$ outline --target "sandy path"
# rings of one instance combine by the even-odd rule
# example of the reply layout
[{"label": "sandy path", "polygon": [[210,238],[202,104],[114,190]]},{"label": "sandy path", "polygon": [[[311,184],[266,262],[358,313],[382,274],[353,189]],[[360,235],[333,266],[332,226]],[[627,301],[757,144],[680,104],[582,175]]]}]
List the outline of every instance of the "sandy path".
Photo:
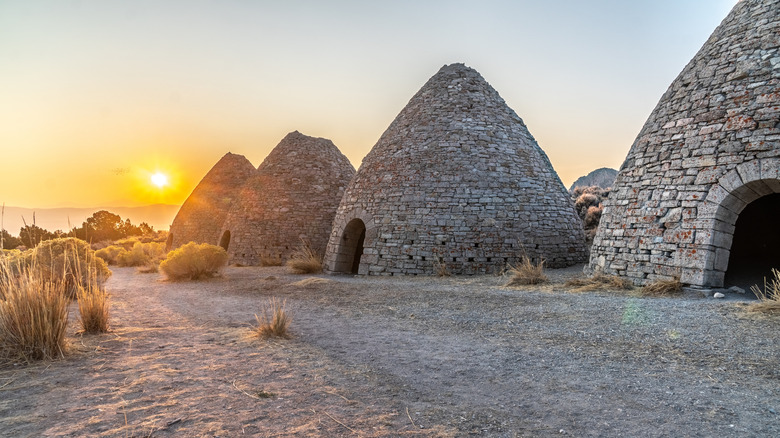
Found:
[{"label": "sandy path", "polygon": [[[299,286],[300,277],[286,275],[283,268],[229,268],[224,277],[201,283],[170,283],[126,269],[117,269],[108,286],[112,294],[113,334],[74,338],[74,352],[64,361],[0,369],[0,426],[2,436],[292,436],[539,436],[567,434],[580,436],[780,436],[780,354],[776,348],[778,321],[743,317],[738,304],[691,298],[641,299],[611,295],[524,291],[501,288],[501,278],[369,278],[329,277],[326,283]],[[293,340],[265,342],[251,337],[249,328],[266,297],[286,297],[293,316]]]}]

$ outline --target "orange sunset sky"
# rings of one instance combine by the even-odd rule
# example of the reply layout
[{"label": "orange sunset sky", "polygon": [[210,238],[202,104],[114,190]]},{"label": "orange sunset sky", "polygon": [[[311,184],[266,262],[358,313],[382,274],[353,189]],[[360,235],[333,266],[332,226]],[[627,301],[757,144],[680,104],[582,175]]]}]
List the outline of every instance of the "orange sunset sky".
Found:
[{"label": "orange sunset sky", "polygon": [[[619,167],[639,130],[664,91],[733,6],[735,0],[651,0],[404,1],[382,2],[346,1],[0,1],[0,204],[25,207],[137,206],[156,203],[180,204],[214,163],[228,151],[245,155],[256,167],[290,130],[331,139],[357,167],[388,125],[418,89],[444,64],[463,62],[479,71],[526,123],[566,185],[597,167]],[[168,183],[159,188],[150,182],[155,171],[167,175]]]}]

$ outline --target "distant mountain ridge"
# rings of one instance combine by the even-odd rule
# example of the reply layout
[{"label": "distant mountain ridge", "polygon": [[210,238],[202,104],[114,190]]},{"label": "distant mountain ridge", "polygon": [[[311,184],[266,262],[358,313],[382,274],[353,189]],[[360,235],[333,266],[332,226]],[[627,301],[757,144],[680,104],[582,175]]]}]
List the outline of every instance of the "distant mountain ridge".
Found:
[{"label": "distant mountain ridge", "polygon": [[144,222],[150,225],[156,230],[167,230],[172,222],[180,207],[179,205],[161,204],[155,204],[146,206],[132,207],[102,207],[80,208],[30,208],[5,206],[2,221],[2,228],[17,237],[20,229],[24,226],[25,220],[28,225],[33,224],[33,213],[35,213],[35,225],[50,231],[62,230],[66,231],[74,227],[80,227],[84,221],[98,211],[105,210],[118,215],[124,220],[129,219],[134,226]]},{"label": "distant mountain ridge", "polygon": [[598,186],[604,188],[608,188],[612,186],[618,173],[617,170],[605,167],[597,169],[584,176],[577,179],[571,186],[569,190],[573,191],[575,187],[582,186],[586,187],[593,186]]}]

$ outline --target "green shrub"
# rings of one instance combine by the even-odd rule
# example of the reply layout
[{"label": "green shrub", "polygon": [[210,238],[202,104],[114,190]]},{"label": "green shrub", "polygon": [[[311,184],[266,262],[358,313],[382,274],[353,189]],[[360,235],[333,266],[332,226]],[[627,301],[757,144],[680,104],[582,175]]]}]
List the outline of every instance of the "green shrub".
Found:
[{"label": "green shrub", "polygon": [[200,244],[190,242],[169,253],[164,261],[162,261],[159,267],[168,278],[172,280],[194,280],[211,277],[219,273],[226,264],[228,257],[226,251],[221,247],[204,243]]}]

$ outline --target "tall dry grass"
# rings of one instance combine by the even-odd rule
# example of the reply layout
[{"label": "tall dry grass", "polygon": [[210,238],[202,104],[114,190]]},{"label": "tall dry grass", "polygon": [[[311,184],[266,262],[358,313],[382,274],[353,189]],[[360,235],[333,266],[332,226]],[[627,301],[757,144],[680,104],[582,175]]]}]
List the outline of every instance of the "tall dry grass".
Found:
[{"label": "tall dry grass", "polygon": [[81,323],[86,333],[107,332],[109,313],[108,297],[102,285],[110,274],[102,260],[96,258],[90,246],[65,239],[50,243],[45,242],[34,249],[18,254],[0,257],[0,357],[7,360],[21,360],[26,361],[61,358],[66,352],[66,330],[68,322],[68,307],[71,299],[77,298]]},{"label": "tall dry grass", "polygon": [[291,320],[290,314],[286,311],[286,300],[282,301],[273,296],[264,307],[260,316],[254,314],[258,324],[255,330],[258,337],[274,337],[289,338],[288,327]]},{"label": "tall dry grass", "polygon": [[109,331],[109,298],[107,293],[104,288],[96,285],[90,285],[86,287],[80,287],[77,296],[79,312],[79,321],[84,332],[91,334],[104,333]]},{"label": "tall dry grass", "polygon": [[768,281],[765,277],[763,290],[756,285],[752,286],[751,291],[758,297],[758,302],[752,303],[747,307],[748,311],[767,314],[780,315],[780,272],[776,269],[772,269],[773,278]]},{"label": "tall dry grass", "polygon": [[322,273],[323,269],[322,262],[322,257],[312,249],[311,245],[303,240],[301,246],[292,254],[291,258],[287,261],[287,265],[293,274],[313,274]]},{"label": "tall dry grass", "polygon": [[59,358],[64,355],[66,348],[66,331],[68,320],[68,308],[69,300],[67,292],[67,285],[64,281],[56,282],[49,281],[36,266],[22,268],[22,272],[13,272],[7,259],[1,258],[0,263],[0,319],[0,357],[6,360],[17,360],[28,361]]}]

